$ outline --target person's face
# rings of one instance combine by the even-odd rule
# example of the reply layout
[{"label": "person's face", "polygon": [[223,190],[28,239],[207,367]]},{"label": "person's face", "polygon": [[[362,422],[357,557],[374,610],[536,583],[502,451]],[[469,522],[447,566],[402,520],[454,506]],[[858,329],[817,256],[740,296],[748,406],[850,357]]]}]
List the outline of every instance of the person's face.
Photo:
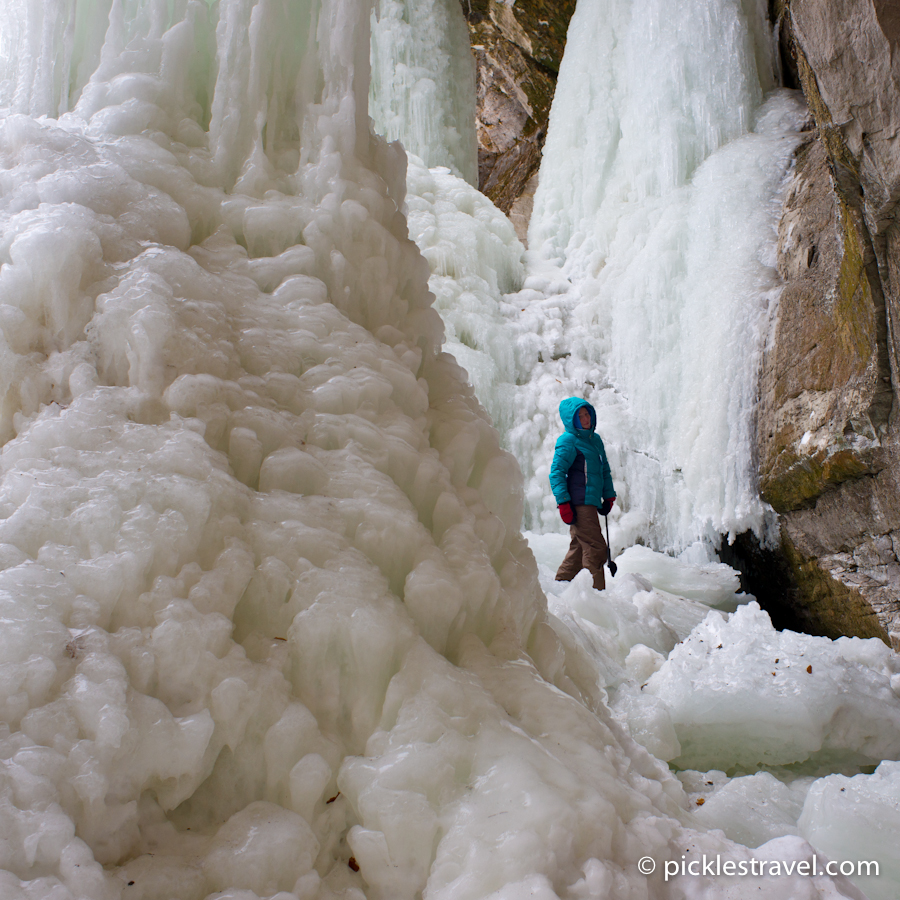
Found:
[{"label": "person's face", "polygon": [[579,420],[582,428],[586,429],[590,428],[591,423],[591,419],[590,414],[586,407],[581,407],[578,412]]}]

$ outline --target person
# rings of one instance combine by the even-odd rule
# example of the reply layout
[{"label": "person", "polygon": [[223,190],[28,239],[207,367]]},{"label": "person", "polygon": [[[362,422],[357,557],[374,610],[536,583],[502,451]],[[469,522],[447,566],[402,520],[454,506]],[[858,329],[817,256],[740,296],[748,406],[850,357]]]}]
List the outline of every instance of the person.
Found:
[{"label": "person", "polygon": [[570,581],[584,567],[592,573],[594,589],[605,589],[604,565],[608,551],[599,520],[600,515],[608,515],[616,498],[609,465],[602,440],[596,432],[596,414],[592,405],[583,399],[571,397],[560,402],[559,411],[565,430],[557,440],[550,472],[550,483],[562,520],[570,526],[571,541],[568,552],[556,574],[556,581]]}]

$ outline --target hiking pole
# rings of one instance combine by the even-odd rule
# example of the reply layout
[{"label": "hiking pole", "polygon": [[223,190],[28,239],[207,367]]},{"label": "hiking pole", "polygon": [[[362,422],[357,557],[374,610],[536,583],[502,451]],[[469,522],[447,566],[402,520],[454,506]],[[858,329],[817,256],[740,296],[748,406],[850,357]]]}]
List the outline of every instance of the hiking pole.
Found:
[{"label": "hiking pole", "polygon": [[607,552],[607,563],[611,576],[615,576],[617,569],[617,567],[611,556],[611,547],[609,539],[608,522],[608,516],[603,516],[606,524]]}]

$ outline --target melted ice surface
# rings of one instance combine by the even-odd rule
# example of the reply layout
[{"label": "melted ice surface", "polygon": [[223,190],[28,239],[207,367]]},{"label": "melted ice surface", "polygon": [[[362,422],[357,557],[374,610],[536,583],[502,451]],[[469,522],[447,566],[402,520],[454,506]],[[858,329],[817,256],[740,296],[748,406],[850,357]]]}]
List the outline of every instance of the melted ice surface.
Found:
[{"label": "melted ice surface", "polygon": [[[474,341],[453,304],[490,301],[484,322],[507,319],[521,296],[521,255],[498,214],[448,171],[409,170],[424,186],[408,211],[423,253],[406,237],[404,153],[369,132],[370,5],[352,0],[138,3],[6,4],[0,13],[0,324],[0,605],[0,894],[13,900],[436,898],[757,897],[773,900],[860,896],[840,878],[644,878],[635,866],[642,855],[665,861],[689,852],[798,861],[813,853],[799,835],[829,828],[828,792],[809,791],[800,825],[780,831],[763,823],[740,845],[697,818],[686,786],[632,737],[637,719],[669,715],[672,751],[685,718],[663,688],[682,671],[664,657],[699,624],[725,630],[719,611],[735,604],[734,574],[711,565],[686,571],[659,554],[626,568],[603,602],[582,579],[556,586],[521,538],[522,478],[454,359],[441,350],[443,327],[428,291],[429,262],[444,258],[442,303],[456,342]],[[838,666],[887,702],[890,666],[868,642],[850,642]],[[495,236],[483,261],[454,251],[452,234],[469,216]],[[618,704],[630,687],[659,676],[656,708]],[[760,655],[782,639],[758,622]],[[565,281],[548,267],[547,286]]]}]

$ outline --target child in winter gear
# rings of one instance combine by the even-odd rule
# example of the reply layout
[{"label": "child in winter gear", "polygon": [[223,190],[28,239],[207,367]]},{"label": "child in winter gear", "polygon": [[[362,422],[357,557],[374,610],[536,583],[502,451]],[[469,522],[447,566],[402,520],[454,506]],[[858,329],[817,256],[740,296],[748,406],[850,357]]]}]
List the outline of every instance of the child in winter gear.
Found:
[{"label": "child in winter gear", "polygon": [[565,430],[557,441],[550,473],[550,483],[562,520],[570,525],[571,543],[567,554],[556,575],[556,580],[569,581],[584,567],[592,573],[594,589],[605,589],[604,564],[607,558],[607,548],[599,521],[599,515],[608,515],[616,498],[603,442],[595,432],[596,414],[591,404],[579,398],[572,397],[561,401],[559,411]]}]

